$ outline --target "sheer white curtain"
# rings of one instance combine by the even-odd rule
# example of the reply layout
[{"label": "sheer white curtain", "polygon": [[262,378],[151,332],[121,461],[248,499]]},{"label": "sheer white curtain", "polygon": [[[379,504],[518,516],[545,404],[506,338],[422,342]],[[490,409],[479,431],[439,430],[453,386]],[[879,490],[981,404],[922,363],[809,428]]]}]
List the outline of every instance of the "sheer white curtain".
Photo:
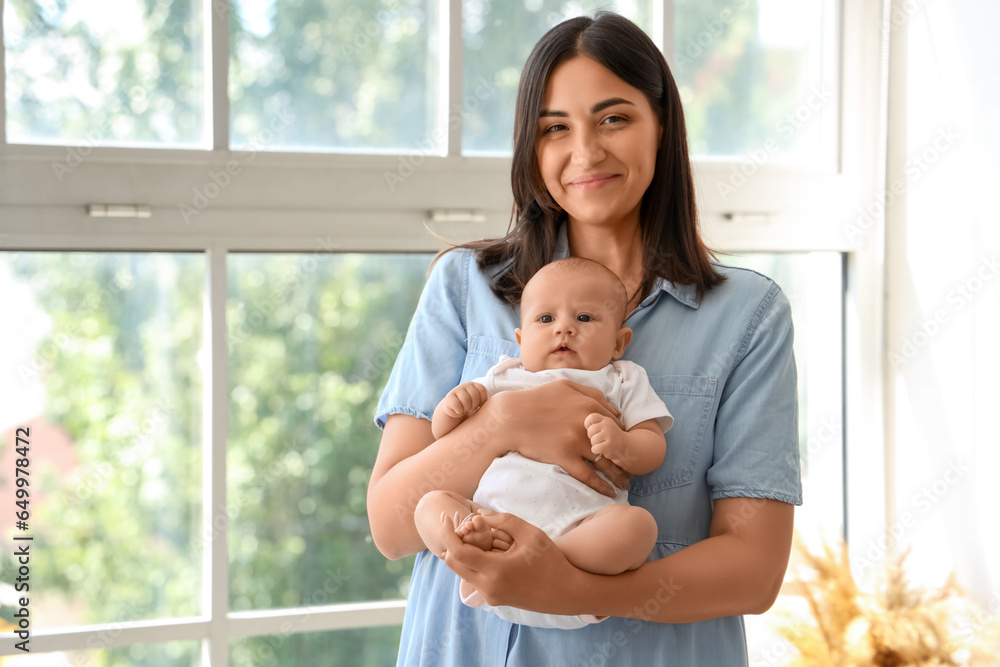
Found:
[{"label": "sheer white curtain", "polygon": [[993,509],[996,470],[1000,469],[1000,441],[995,416],[1000,399],[1000,352],[996,344],[1000,323],[1000,228],[993,195],[1000,173],[996,160],[1000,145],[996,119],[1000,101],[996,72],[1000,62],[1000,46],[989,28],[1000,21],[1000,5],[972,0],[930,1],[923,4],[896,2],[892,75],[901,81],[891,102],[887,221],[887,385],[890,407],[887,423],[891,513],[889,527],[901,549],[913,547],[908,562],[914,580],[929,584],[939,583],[953,570],[966,592],[996,614],[1000,611],[1000,541]]}]

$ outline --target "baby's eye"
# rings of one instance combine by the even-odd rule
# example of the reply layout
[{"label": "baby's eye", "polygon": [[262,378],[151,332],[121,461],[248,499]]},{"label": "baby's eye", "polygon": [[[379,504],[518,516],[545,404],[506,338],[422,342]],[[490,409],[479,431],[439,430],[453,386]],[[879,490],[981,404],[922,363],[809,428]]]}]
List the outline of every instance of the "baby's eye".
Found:
[{"label": "baby's eye", "polygon": [[577,316],[577,320],[581,322],[589,322],[593,320],[592,316],[588,314],[581,314]]},{"label": "baby's eye", "polygon": [[550,323],[554,321],[554,320],[553,316],[549,315],[542,315],[538,318],[540,323]]}]

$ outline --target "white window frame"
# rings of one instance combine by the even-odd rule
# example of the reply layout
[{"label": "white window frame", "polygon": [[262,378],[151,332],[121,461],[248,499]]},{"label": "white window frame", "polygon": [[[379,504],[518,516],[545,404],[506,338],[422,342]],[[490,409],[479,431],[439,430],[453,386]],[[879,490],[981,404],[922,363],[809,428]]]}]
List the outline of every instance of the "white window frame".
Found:
[{"label": "white window frame", "polygon": [[[444,156],[269,153],[248,154],[229,150],[227,80],[229,50],[226,5],[218,0],[204,0],[212,105],[210,150],[133,149],[104,147],[7,145],[3,106],[0,98],[0,250],[65,250],[202,251],[207,256],[205,342],[211,361],[204,375],[204,526],[225,520],[228,375],[225,341],[226,253],[238,251],[325,252],[368,251],[435,251],[442,246],[428,228],[450,239],[463,240],[505,233],[510,216],[509,158],[461,156],[462,118],[440,118],[448,140]],[[712,247],[725,251],[833,251],[846,253],[848,270],[845,303],[845,519],[851,538],[862,544],[885,533],[885,462],[882,455],[882,229],[880,221],[859,238],[847,232],[862,205],[884,191],[884,156],[889,1],[841,0],[838,15],[840,133],[838,169],[826,174],[764,164],[751,182],[723,202],[715,184],[728,178],[739,163],[697,160],[695,174],[703,230]],[[234,638],[297,632],[397,625],[402,622],[403,601],[361,603],[275,611],[231,612],[228,607],[228,556],[225,538],[207,542],[204,554],[203,616],[34,631],[33,653],[180,640],[202,640],[204,665],[228,665],[230,641]],[[461,0],[439,0],[442,65],[442,109],[462,108]],[[667,54],[673,54],[673,0],[654,1],[654,38]],[[149,207],[149,218],[90,217],[89,204]],[[213,182],[219,193],[201,210],[194,201],[196,188],[204,194]],[[443,211],[450,222],[430,222],[431,211]],[[392,191],[385,174],[406,176]],[[3,50],[0,46],[0,91],[4,83]],[[6,634],[0,654],[11,644]]]}]

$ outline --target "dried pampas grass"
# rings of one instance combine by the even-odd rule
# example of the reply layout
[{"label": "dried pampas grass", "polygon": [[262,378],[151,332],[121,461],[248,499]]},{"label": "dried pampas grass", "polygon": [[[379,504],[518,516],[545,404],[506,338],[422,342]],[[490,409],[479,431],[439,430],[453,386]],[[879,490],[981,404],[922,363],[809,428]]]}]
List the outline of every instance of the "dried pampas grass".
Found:
[{"label": "dried pampas grass", "polygon": [[808,616],[783,613],[778,631],[799,653],[788,665],[796,667],[918,667],[1000,665],[1000,617],[995,609],[987,611],[964,596],[952,577],[942,588],[927,590],[912,585],[907,579],[904,568],[907,553],[891,560],[870,590],[862,590],[852,574],[846,544],[824,544],[818,554],[810,552],[797,536],[792,568],[797,580],[796,587],[808,606]]}]

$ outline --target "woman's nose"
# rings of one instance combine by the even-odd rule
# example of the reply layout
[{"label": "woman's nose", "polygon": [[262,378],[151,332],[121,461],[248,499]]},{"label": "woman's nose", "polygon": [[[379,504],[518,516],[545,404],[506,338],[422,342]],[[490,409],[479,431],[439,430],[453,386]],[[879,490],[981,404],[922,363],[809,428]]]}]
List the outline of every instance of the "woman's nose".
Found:
[{"label": "woman's nose", "polygon": [[586,167],[598,163],[603,160],[606,155],[601,138],[595,132],[585,131],[581,131],[577,133],[573,147],[573,154],[572,159],[574,164]]}]

